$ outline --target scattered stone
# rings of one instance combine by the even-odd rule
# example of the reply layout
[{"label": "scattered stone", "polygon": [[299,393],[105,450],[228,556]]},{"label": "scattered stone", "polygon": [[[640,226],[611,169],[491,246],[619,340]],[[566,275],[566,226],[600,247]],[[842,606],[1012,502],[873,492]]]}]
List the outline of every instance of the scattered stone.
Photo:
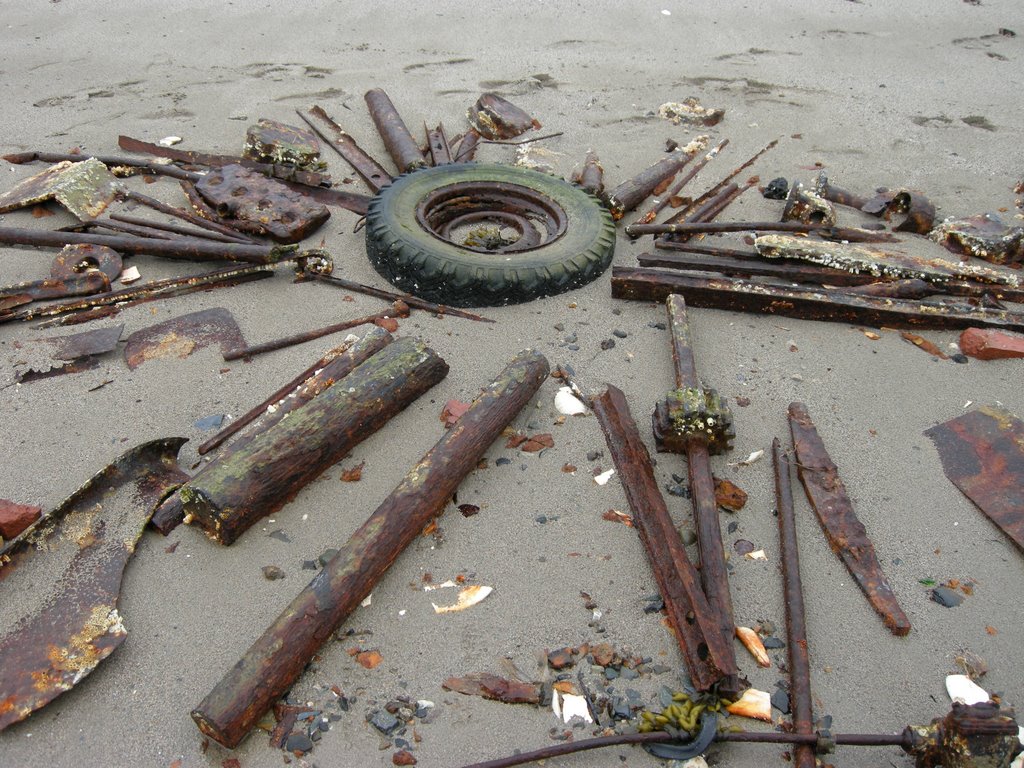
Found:
[{"label": "scattered stone", "polygon": [[287,535],[282,529],[276,529],[268,534],[269,537],[285,543],[290,543],[291,539]]},{"label": "scattered stone", "polygon": [[604,456],[604,452],[601,450],[591,450],[586,455],[587,460],[592,462]]},{"label": "scattered stone", "polygon": [[495,462],[495,466],[503,466],[511,464],[512,460],[506,457],[499,457]]},{"label": "scattered stone", "polygon": [[786,643],[778,637],[772,636],[762,638],[763,645],[767,649],[780,649],[786,647]]},{"label": "scattered stone", "polygon": [[960,350],[968,356],[983,360],[987,360],[1024,357],[1024,335],[1014,334],[993,329],[969,328],[962,332],[959,341]]},{"label": "scattered stone", "polygon": [[648,322],[648,327],[659,330],[667,330],[667,325],[663,322]]},{"label": "scattered stone", "polygon": [[769,182],[764,188],[762,193],[764,198],[776,200],[783,200],[787,198],[789,191],[789,187],[788,180],[784,177],[777,177]]},{"label": "scattered stone", "polygon": [[733,548],[738,553],[736,554],[745,555],[754,551],[756,547],[753,543],[745,539],[739,539],[734,542]]},{"label": "scattered stone", "polygon": [[279,567],[275,565],[268,565],[262,567],[263,576],[268,580],[272,581],[277,580],[284,579],[286,575],[284,571]]},{"label": "scattered stone", "polygon": [[736,405],[740,407],[746,407],[750,405],[750,398],[743,396],[739,396],[735,398]]},{"label": "scattered stone", "polygon": [[633,680],[639,678],[640,674],[637,670],[628,667],[624,667],[619,670],[619,674],[622,679],[629,680]]},{"label": "scattered stone", "polygon": [[303,560],[302,570],[317,570],[317,563],[312,560]]},{"label": "scattered stone", "polygon": [[781,688],[777,688],[771,695],[770,699],[772,707],[784,714],[789,714],[790,710],[790,698],[788,693]]},{"label": "scattered stone", "polygon": [[690,489],[682,484],[676,483],[666,485],[665,489],[670,495],[689,499],[691,496]]},{"label": "scattered stone", "polygon": [[370,724],[384,735],[389,735],[399,727],[400,721],[392,714],[383,709],[374,713],[369,720]]},{"label": "scattered stone", "polygon": [[312,750],[313,746],[313,742],[307,734],[300,732],[296,732],[289,735],[286,741],[285,746],[286,751],[293,753],[300,756]]},{"label": "scattered stone", "polygon": [[619,339],[623,339],[627,338],[627,333],[619,329],[612,330],[612,335]]},{"label": "scattered stone", "polygon": [[665,605],[663,599],[660,595],[655,595],[648,598],[648,601],[643,610],[645,614],[658,613],[664,609]]},{"label": "scattered stone", "polygon": [[555,330],[559,332],[563,332],[565,330],[565,326],[564,323],[558,322],[560,323],[557,323],[553,326]]},{"label": "scattered stone", "polygon": [[222,425],[225,415],[223,414],[215,414],[198,419],[194,424],[196,428],[205,431],[218,428]]},{"label": "scattered stone", "polygon": [[601,643],[591,647],[591,653],[594,659],[594,663],[600,666],[605,667],[612,663],[615,657],[615,652],[613,647],[608,643]]},{"label": "scattered stone", "polygon": [[748,494],[730,480],[714,477],[714,487],[716,502],[718,506],[730,512],[737,512],[743,508],[748,498]]},{"label": "scattered stone", "polygon": [[458,506],[460,513],[465,517],[470,517],[479,513],[481,507],[466,503]]},{"label": "scattered stone", "polygon": [[958,606],[964,601],[963,595],[945,586],[940,586],[932,589],[931,594],[931,599],[935,602],[945,607],[950,608]]},{"label": "scattered stone", "polygon": [[397,766],[409,766],[417,764],[417,759],[408,751],[403,749],[393,753],[392,760],[393,764]]},{"label": "scattered stone", "polygon": [[7,540],[12,539],[21,533],[41,516],[41,507],[21,504],[8,500],[0,500],[0,538]]},{"label": "scattered stone", "polygon": [[600,347],[603,351],[607,351],[612,349],[615,347],[615,343],[614,339],[607,339],[600,342]]}]

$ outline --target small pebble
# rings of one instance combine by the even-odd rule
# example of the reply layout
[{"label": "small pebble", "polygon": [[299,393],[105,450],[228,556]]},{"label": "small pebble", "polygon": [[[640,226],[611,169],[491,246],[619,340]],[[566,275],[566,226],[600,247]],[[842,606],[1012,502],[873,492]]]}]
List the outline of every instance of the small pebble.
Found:
[{"label": "small pebble", "polygon": [[947,587],[937,587],[932,590],[931,597],[933,601],[945,607],[950,608],[958,606],[964,601],[963,595]]},{"label": "small pebble", "polygon": [[594,451],[589,451],[586,455],[587,460],[592,462],[604,456],[604,452],[601,450],[592,450]]},{"label": "small pebble", "polygon": [[691,495],[690,489],[685,486],[678,483],[666,485],[665,489],[670,495],[689,499]]},{"label": "small pebble", "polygon": [[496,466],[503,466],[511,464],[512,460],[506,457],[499,457],[495,462]]},{"label": "small pebble", "polygon": [[285,572],[279,567],[275,565],[269,565],[262,567],[262,572],[265,578],[271,581],[283,579],[285,578]]},{"label": "small pebble", "polygon": [[663,322],[648,322],[648,327],[659,330],[667,330],[667,325]]},{"label": "small pebble", "polygon": [[624,331],[618,329],[612,330],[612,335],[620,339],[626,339],[628,334]]},{"label": "small pebble", "polygon": [[765,199],[784,200],[788,196],[789,188],[788,180],[784,177],[777,177],[769,182],[765,187],[762,194]]},{"label": "small pebble", "polygon": [[615,348],[615,343],[614,339],[605,339],[600,344],[600,348],[605,351]]},{"label": "small pebble", "polygon": [[786,647],[786,643],[778,637],[771,636],[762,638],[763,645],[767,649],[780,649]]},{"label": "small pebble", "polygon": [[286,751],[291,752],[299,752],[304,754],[313,748],[313,742],[306,733],[293,733],[289,735],[286,741],[285,746]]},{"label": "small pebble", "polygon": [[771,694],[770,698],[772,707],[785,714],[790,713],[790,698],[787,692],[780,688],[778,688]]}]

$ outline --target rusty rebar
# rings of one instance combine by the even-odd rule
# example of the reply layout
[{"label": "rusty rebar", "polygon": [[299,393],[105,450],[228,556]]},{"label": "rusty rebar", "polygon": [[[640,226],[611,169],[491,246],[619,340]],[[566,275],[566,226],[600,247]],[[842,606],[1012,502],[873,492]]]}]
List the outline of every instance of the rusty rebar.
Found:
[{"label": "rusty rebar", "polygon": [[409,307],[403,302],[397,300],[389,310],[323,327],[255,345],[237,348],[222,355],[225,361],[230,361],[296,345],[355,327],[398,317],[407,317],[409,313]]},{"label": "rusty rebar", "polygon": [[202,174],[185,170],[173,165],[168,164],[148,162],[122,156],[95,155],[86,153],[76,154],[31,151],[27,152],[4,155],[3,159],[13,164],[22,164],[39,161],[41,162],[56,163],[65,161],[78,162],[93,158],[112,168],[122,167],[138,169],[139,172],[158,175],[163,175],[174,178],[195,181],[202,177]]},{"label": "rusty rebar", "polygon": [[183,220],[197,227],[215,232],[238,242],[255,243],[255,240],[225,225],[204,219],[187,211],[179,209],[147,195],[131,190],[124,190],[122,194],[124,198],[146,206],[160,212]]},{"label": "rusty rebar", "polygon": [[179,235],[210,240],[218,242],[229,242],[234,243],[245,242],[239,239],[204,229],[189,229],[168,223],[153,221],[138,217],[115,213],[110,215],[111,220],[121,223],[145,227],[152,229]]},{"label": "rusty rebar", "polygon": [[[806,629],[806,617],[799,561],[799,554],[792,489],[792,472],[789,458],[776,437],[772,444],[773,461],[786,612],[787,638],[790,678],[790,692],[793,728],[796,734],[813,735],[813,715],[809,660]],[[815,768],[814,750],[806,745],[797,745],[794,756],[796,768]]]},{"label": "rusty rebar", "polygon": [[852,242],[898,242],[898,239],[888,232],[796,222],[714,222],[647,224],[628,225],[624,230],[629,237],[637,237],[645,235],[704,234],[715,234],[731,232],[776,232],[811,233],[834,240],[844,240]]},{"label": "rusty rebar", "polygon": [[713,159],[729,144],[729,139],[724,139],[715,147],[709,151],[680,178],[676,181],[674,185],[656,200],[653,206],[633,224],[647,224],[653,222],[657,216],[679,193],[686,184],[690,181]]}]

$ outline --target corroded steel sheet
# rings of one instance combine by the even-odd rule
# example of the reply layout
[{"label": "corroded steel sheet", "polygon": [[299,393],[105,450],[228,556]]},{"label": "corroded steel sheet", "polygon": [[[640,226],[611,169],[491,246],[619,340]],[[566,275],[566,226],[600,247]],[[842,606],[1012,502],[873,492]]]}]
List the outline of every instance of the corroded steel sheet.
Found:
[{"label": "corroded steel sheet", "polygon": [[176,456],[185,438],[167,438],[146,443],[128,451],[16,538],[0,547],[0,686],[0,730],[23,719],[78,683],[123,642],[127,633],[117,607],[123,571],[157,502],[189,477],[178,468]]},{"label": "corroded steel sheet", "polygon": [[928,429],[925,433],[936,445],[946,476],[1000,528],[1020,548],[1024,551],[1024,423],[1008,411],[994,406],[983,407]]},{"label": "corroded steel sheet", "polygon": [[187,314],[148,327],[132,333],[126,341],[125,358],[130,368],[134,369],[148,360],[171,358],[185,358],[199,349],[218,344],[223,352],[244,346],[245,342],[240,329],[232,315],[227,309],[218,307]]}]

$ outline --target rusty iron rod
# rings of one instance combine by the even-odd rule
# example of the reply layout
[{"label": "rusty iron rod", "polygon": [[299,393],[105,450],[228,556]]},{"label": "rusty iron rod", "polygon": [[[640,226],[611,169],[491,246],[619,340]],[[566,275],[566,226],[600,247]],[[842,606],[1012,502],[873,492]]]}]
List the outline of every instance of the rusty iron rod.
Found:
[{"label": "rusty iron rod", "polygon": [[698,690],[708,690],[725,677],[737,675],[737,669],[730,635],[723,635],[716,609],[700,586],[700,578],[691,562],[656,482],[650,458],[622,392],[612,385],[601,395],[588,400],[599,421],[633,515],[634,525],[643,544],[690,677]]},{"label": "rusty iron rod", "polygon": [[[521,752],[512,756],[467,765],[463,768],[510,768],[559,756],[611,746],[669,743],[676,741],[675,737],[665,732],[655,732],[618,734],[558,744],[528,752]],[[808,735],[780,732],[719,732],[715,737],[716,742],[750,743],[782,745],[809,745],[813,748],[820,742],[817,734]],[[832,738],[837,746],[897,746],[905,748],[911,745],[910,737],[904,732],[899,734],[835,734]]]},{"label": "rusty iron rod", "polygon": [[212,231],[203,229],[190,229],[172,224],[163,222],[152,221],[144,218],[115,213],[110,215],[111,220],[121,223],[145,227],[152,229],[188,237],[204,239],[220,242],[228,242],[232,243],[247,242],[232,236],[222,235]]},{"label": "rusty iron rod", "polygon": [[372,118],[389,154],[401,172],[408,172],[427,166],[422,152],[400,116],[390,98],[383,89],[375,88],[366,92],[364,98]]},{"label": "rusty iron rod", "polygon": [[288,254],[296,252],[295,246],[274,246],[258,244],[230,243],[217,243],[200,240],[162,240],[147,238],[112,236],[87,233],[0,227],[0,244],[31,247],[63,247],[70,244],[89,244],[106,246],[123,254],[143,254],[175,259],[201,261],[222,260],[237,261],[258,264],[273,264]]},{"label": "rusty iron rod", "polygon": [[599,196],[604,190],[603,176],[604,172],[597,154],[592,151],[588,151],[581,169],[573,175],[572,181],[592,195]]},{"label": "rusty iron rod", "polygon": [[164,203],[150,196],[131,190],[123,190],[122,195],[127,199],[146,206],[160,212],[183,220],[197,227],[218,233],[239,242],[255,243],[255,240],[225,225],[204,219],[196,215]]},{"label": "rusty iron rod", "polygon": [[96,228],[103,229],[144,238],[180,241],[183,237],[151,228],[145,225],[138,225],[130,223],[102,220],[97,219],[89,222],[85,222],[61,231],[69,231],[82,232]]},{"label": "rusty iron rod", "polygon": [[745,183],[727,195],[723,195],[718,198],[716,204],[708,209],[699,221],[709,222],[714,221],[728,207],[737,199],[760,182],[760,177],[754,176],[748,179]]},{"label": "rusty iron rod", "polygon": [[473,160],[482,137],[480,133],[471,127],[465,134],[453,154],[453,163],[469,162]]},{"label": "rusty iron rod", "polygon": [[[779,440],[774,438],[772,449],[785,603],[793,729],[799,735],[813,735],[813,712],[806,624],[806,616],[799,562],[799,553],[792,488],[792,473],[790,461]],[[793,761],[796,768],[816,768],[814,750],[806,745],[797,745]]]},{"label": "rusty iron rod", "polygon": [[202,733],[228,748],[236,747],[269,707],[292,686],[308,662],[380,580],[397,557],[444,508],[462,481],[477,465],[484,452],[531,399],[549,374],[549,362],[538,352],[526,351],[515,357],[460,418],[458,426],[446,432],[316,576],[191,713]]},{"label": "rusty iron rod", "polygon": [[321,282],[333,285],[343,289],[391,301],[402,301],[411,307],[422,310],[481,322],[494,323],[494,320],[474,313],[438,304],[407,294],[401,294],[352,281],[332,275],[326,275],[318,272],[304,271],[303,276]]},{"label": "rusty iron rod", "polygon": [[408,316],[408,306],[403,302],[397,300],[389,310],[323,327],[255,345],[237,348],[223,354],[223,360],[229,361],[277,350],[307,342],[328,335],[362,325],[373,323],[391,318]]},{"label": "rusty iron rod", "polygon": [[788,282],[838,286],[857,286],[876,285],[879,278],[871,275],[851,273],[814,265],[794,263],[775,263],[766,260],[758,254],[668,241],[672,250],[677,249],[683,253],[642,253],[636,258],[640,267],[658,267],[679,270],[715,272],[730,276],[748,277],[754,275],[775,277]]},{"label": "rusty iron rod", "polygon": [[661,211],[670,204],[671,200],[676,197],[685,185],[690,181],[713,159],[729,144],[729,139],[725,139],[708,152],[681,177],[674,185],[655,201],[654,205],[633,224],[647,224],[653,222]]},{"label": "rusty iron rod", "polygon": [[[375,193],[392,182],[393,178],[375,159],[358,146],[355,140],[345,132],[319,105],[315,105],[308,110],[308,114],[296,109],[296,112],[318,136],[330,146],[349,164],[371,189]],[[332,135],[328,135],[311,118],[318,118],[329,127]]]},{"label": "rusty iron rod", "polygon": [[682,222],[676,223],[633,225],[626,226],[626,234],[632,237],[647,235],[704,234],[717,234],[731,232],[774,232],[813,233],[827,238],[855,242],[900,242],[891,233],[854,228],[837,227],[823,224],[807,224],[800,222]]},{"label": "rusty iron rod", "polygon": [[[694,521],[700,558],[701,578],[710,607],[718,620],[720,631],[728,646],[735,669],[735,658],[731,640],[735,633],[735,624],[722,538],[708,446],[701,438],[691,437],[685,445]],[[672,346],[672,356],[675,375],[675,386],[679,389],[696,389],[700,388],[690,336],[686,305],[682,296],[673,294],[667,297],[666,302]]]},{"label": "rusty iron rod", "polygon": [[32,151],[5,155],[2,158],[13,164],[22,164],[39,161],[41,162],[56,163],[64,161],[80,162],[93,157],[109,167],[122,167],[135,168],[140,171],[157,175],[164,175],[172,178],[195,181],[202,178],[202,174],[184,170],[174,165],[148,162],[120,156],[115,156],[42,152]]}]

